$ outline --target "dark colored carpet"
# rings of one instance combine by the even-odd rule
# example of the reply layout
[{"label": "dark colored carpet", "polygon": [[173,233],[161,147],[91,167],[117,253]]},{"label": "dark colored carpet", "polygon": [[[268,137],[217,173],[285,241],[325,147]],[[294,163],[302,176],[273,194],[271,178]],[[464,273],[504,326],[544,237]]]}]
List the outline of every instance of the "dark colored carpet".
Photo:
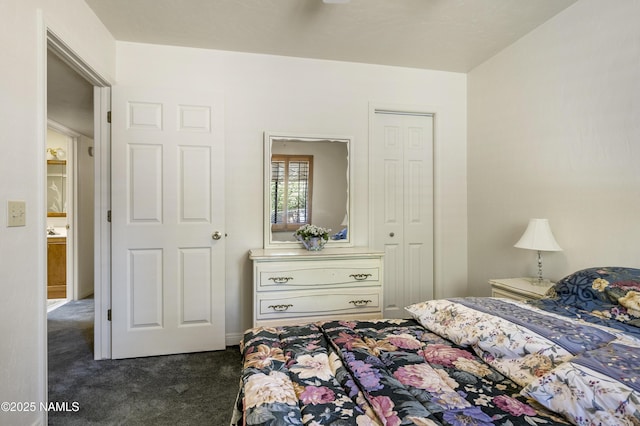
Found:
[{"label": "dark colored carpet", "polygon": [[[221,351],[119,360],[93,360],[93,299],[86,299],[66,304],[48,314],[48,346],[49,402],[67,402],[71,411],[49,412],[49,425],[211,425],[218,426],[229,425],[240,378],[240,354],[237,346]],[[73,412],[73,402],[77,402],[80,410]]]}]

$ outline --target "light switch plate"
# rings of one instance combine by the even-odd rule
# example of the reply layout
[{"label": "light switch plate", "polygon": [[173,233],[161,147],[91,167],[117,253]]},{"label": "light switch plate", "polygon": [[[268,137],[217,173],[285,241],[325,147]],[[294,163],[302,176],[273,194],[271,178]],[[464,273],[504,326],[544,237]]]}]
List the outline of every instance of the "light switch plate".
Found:
[{"label": "light switch plate", "polygon": [[23,201],[7,201],[7,226],[10,227],[22,226],[26,226],[26,203]]}]

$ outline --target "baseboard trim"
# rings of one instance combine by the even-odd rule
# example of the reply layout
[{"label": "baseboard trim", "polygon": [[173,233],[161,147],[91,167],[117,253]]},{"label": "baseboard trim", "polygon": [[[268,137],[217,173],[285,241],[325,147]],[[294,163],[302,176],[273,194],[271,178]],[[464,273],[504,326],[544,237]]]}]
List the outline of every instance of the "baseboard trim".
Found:
[{"label": "baseboard trim", "polygon": [[229,333],[225,335],[225,338],[226,346],[234,346],[239,345],[242,339],[243,334],[241,333]]}]

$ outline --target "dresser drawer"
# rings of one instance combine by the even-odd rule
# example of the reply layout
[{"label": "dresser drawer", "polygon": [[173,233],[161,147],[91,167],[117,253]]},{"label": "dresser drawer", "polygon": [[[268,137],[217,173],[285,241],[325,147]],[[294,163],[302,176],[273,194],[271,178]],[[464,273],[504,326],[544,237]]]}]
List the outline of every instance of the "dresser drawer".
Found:
[{"label": "dresser drawer", "polygon": [[257,267],[256,276],[257,274],[256,291],[294,290],[299,289],[323,287],[323,288],[358,287],[380,285],[380,271],[379,262],[373,262],[365,260],[351,262],[347,265],[336,265],[334,261],[329,263],[319,262],[298,262],[289,264],[285,263],[264,264]]},{"label": "dresser drawer", "polygon": [[250,251],[250,257],[253,262],[253,326],[273,327],[283,325],[292,325],[331,320],[366,320],[382,318],[384,270],[383,257],[384,253],[373,251],[365,247],[343,247],[339,248],[327,248],[318,252],[312,252],[302,249],[258,249]]},{"label": "dresser drawer", "polygon": [[256,305],[256,320],[317,316],[327,316],[339,314],[351,314],[381,312],[381,291],[379,287],[365,289],[336,291],[331,293],[310,291],[296,292],[279,292],[265,293],[257,296]]}]

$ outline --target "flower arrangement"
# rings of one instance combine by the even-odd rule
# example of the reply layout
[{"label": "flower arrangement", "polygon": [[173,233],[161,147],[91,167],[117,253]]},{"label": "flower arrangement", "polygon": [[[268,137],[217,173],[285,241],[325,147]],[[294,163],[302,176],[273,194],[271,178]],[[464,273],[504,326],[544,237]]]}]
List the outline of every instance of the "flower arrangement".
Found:
[{"label": "flower arrangement", "polygon": [[306,224],[297,229],[293,234],[303,245],[308,251],[317,251],[322,250],[329,237],[329,233],[331,229],[324,228],[309,224]]},{"label": "flower arrangement", "polygon": [[329,239],[329,234],[331,231],[331,229],[315,226],[317,225],[306,224],[297,229],[294,234],[295,237],[301,240],[307,240],[316,237],[323,239],[325,241]]}]

